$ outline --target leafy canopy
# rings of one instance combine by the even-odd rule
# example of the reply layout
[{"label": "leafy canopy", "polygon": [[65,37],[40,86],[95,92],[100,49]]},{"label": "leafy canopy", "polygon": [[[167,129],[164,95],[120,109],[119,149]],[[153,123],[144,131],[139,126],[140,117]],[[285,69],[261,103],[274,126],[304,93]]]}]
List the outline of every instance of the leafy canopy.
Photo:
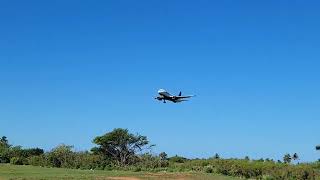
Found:
[{"label": "leafy canopy", "polygon": [[123,166],[127,165],[130,163],[130,159],[134,157],[137,152],[141,152],[149,143],[146,136],[144,136],[137,134],[135,135],[131,133],[126,129],[118,128],[117,128],[110,132],[105,134],[101,136],[96,137],[93,141],[94,143],[98,145],[98,147],[91,149],[95,153],[100,153],[106,156],[106,157],[110,157],[117,162],[118,165]]}]

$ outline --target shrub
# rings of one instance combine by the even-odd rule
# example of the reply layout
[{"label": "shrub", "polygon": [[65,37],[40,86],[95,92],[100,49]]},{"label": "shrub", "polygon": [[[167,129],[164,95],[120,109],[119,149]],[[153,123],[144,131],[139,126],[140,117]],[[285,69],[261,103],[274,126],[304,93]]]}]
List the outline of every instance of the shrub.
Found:
[{"label": "shrub", "polygon": [[12,157],[10,160],[10,164],[17,165],[22,165],[23,163],[23,159],[20,157]]},{"label": "shrub", "polygon": [[87,169],[97,169],[101,170],[105,169],[105,168],[110,162],[103,158],[105,157],[102,157],[104,156],[91,154],[87,152],[77,152],[79,153],[74,153],[74,160],[75,158],[74,164],[74,168]]},{"label": "shrub", "polygon": [[206,166],[205,168],[205,172],[208,173],[213,173],[214,171],[213,167],[211,166]]},{"label": "shrub", "polygon": [[10,155],[10,150],[9,148],[5,148],[0,146],[0,163],[9,163],[10,161],[11,153]]},{"label": "shrub", "polygon": [[160,158],[159,156],[155,156],[151,154],[147,153],[141,155],[137,156],[136,155],[136,159],[132,165],[140,167],[143,169],[148,170],[155,170],[153,169],[168,167],[169,164],[167,159],[166,161],[164,158]]},{"label": "shrub", "polygon": [[174,156],[170,158],[169,157],[169,161],[179,163],[183,163],[187,161],[187,159],[183,157],[177,156],[178,155]]},{"label": "shrub", "polygon": [[38,156],[32,156],[28,158],[28,162],[30,165],[37,166],[41,166],[43,167],[47,165],[47,161],[46,160],[45,155],[42,155]]},{"label": "shrub", "polygon": [[135,172],[140,172],[142,170],[141,167],[136,167],[132,170]]},{"label": "shrub", "polygon": [[192,171],[200,172],[203,171],[203,167],[201,166],[193,166],[192,169]]},{"label": "shrub", "polygon": [[70,168],[74,168],[75,166],[74,167],[75,158],[74,153],[72,150],[73,147],[62,144],[63,145],[60,145],[55,148],[47,154],[47,159],[48,163],[47,164],[52,167],[57,167]]}]

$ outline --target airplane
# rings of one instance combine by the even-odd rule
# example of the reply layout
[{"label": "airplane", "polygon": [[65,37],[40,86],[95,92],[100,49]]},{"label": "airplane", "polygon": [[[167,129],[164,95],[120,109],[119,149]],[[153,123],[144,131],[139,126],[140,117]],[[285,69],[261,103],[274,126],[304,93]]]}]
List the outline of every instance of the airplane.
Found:
[{"label": "airplane", "polygon": [[174,103],[180,103],[178,102],[189,101],[185,99],[188,98],[195,96],[194,95],[182,96],[181,90],[179,94],[179,95],[176,96],[172,95],[165,90],[163,89],[159,89],[158,92],[159,96],[154,98],[160,101],[163,101],[163,103],[166,103],[166,100],[171,101]]}]

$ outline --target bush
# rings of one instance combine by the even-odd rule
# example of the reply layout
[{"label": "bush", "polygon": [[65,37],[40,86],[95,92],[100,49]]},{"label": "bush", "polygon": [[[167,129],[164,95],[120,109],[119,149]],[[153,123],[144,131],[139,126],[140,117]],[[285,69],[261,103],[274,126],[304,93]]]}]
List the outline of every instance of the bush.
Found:
[{"label": "bush", "polygon": [[276,163],[272,161],[250,161],[238,159],[204,159],[202,160],[198,159],[196,160],[190,160],[183,163],[177,163],[170,161],[169,167],[168,171],[172,172],[183,171],[205,172],[208,173],[216,173],[224,175],[250,179],[298,179],[305,180],[310,179],[314,179],[317,175],[314,170],[317,165],[315,164],[312,165],[308,164],[293,165]]},{"label": "bush", "polygon": [[63,145],[60,145],[55,148],[46,155],[47,157],[47,165],[53,167],[73,168],[75,167],[74,162],[75,164],[75,156],[73,151],[72,150],[73,147],[71,146],[66,145],[62,144]]},{"label": "bush", "polygon": [[101,170],[106,169],[106,166],[111,163],[108,160],[104,159],[104,157],[100,155],[97,155],[91,154],[87,152],[77,152],[79,153],[74,153],[75,160],[74,164],[74,168],[85,169],[97,169]]},{"label": "bush", "polygon": [[203,171],[203,167],[201,166],[193,166],[192,169],[192,171],[199,172]]},{"label": "bush", "polygon": [[12,157],[10,160],[10,164],[17,165],[22,165],[24,161],[23,160],[21,157]]},{"label": "bush", "polygon": [[10,149],[8,148],[0,147],[0,163],[9,163],[11,158]]},{"label": "bush", "polygon": [[315,172],[310,166],[306,165],[298,165],[296,166],[283,166],[273,171],[271,171],[270,175],[272,178],[279,179],[293,179],[306,180],[310,179],[311,180],[315,179],[316,174],[315,173]]},{"label": "bush", "polygon": [[208,173],[213,173],[214,171],[213,167],[211,166],[206,166],[205,168],[205,172]]},{"label": "bush", "polygon": [[38,156],[33,156],[28,158],[28,162],[30,165],[37,166],[41,166],[43,167],[47,165],[47,161],[45,157],[45,155],[42,155]]},{"label": "bush", "polygon": [[169,163],[166,159],[162,158],[158,157],[160,156],[155,156],[151,154],[147,153],[139,156],[136,156],[136,159],[132,165],[136,167],[139,167],[146,170],[155,170],[153,169],[168,167]]},{"label": "bush", "polygon": [[142,170],[141,167],[136,167],[132,170],[135,172],[140,172]]},{"label": "bush", "polygon": [[183,157],[177,156],[178,155],[174,156],[170,158],[169,157],[169,161],[179,163],[183,163],[187,161],[187,159]]}]

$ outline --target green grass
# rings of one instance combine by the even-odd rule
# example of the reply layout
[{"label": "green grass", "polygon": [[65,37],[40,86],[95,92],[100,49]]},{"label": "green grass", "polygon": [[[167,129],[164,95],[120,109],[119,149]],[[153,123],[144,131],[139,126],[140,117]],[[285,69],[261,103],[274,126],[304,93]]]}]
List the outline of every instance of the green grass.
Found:
[{"label": "green grass", "polygon": [[198,180],[226,180],[237,179],[235,178],[229,177],[211,174],[201,173],[170,173],[162,172],[158,173],[142,172],[117,171],[95,170],[81,170],[58,168],[49,168],[29,166],[20,166],[5,164],[0,164],[0,180],[7,179],[96,179],[103,180],[101,179],[120,180],[143,180],[148,179],[153,180],[176,179],[183,180],[181,179]]}]

